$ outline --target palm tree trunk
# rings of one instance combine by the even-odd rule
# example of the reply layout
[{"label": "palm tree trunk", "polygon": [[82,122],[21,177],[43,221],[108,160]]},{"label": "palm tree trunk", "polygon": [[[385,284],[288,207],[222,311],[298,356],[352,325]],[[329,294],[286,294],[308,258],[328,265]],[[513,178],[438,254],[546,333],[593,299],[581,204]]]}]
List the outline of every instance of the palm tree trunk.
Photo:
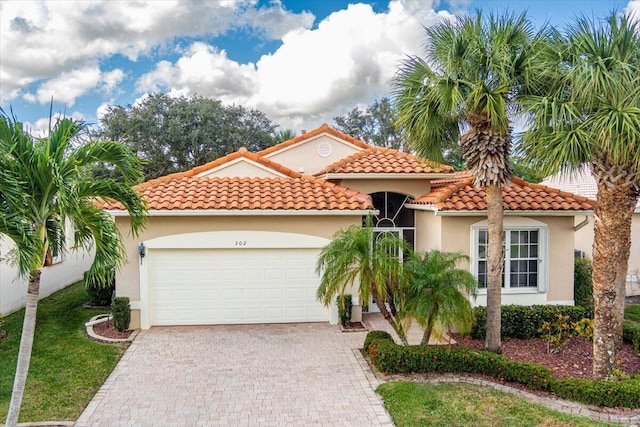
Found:
[{"label": "palm tree trunk", "polygon": [[15,427],[18,420],[31,357],[36,321],[36,315],[39,296],[41,269],[34,272],[30,278],[28,288],[23,325],[13,389],[6,421],[6,427]]},{"label": "palm tree trunk", "polygon": [[425,327],[422,339],[420,345],[428,345],[433,330],[433,326],[435,319],[435,314],[438,310],[439,309],[435,309],[433,313],[428,318],[426,327]]},{"label": "palm tree trunk", "polygon": [[385,320],[389,323],[398,336],[401,341],[403,345],[408,345],[406,335],[402,329],[398,324],[397,320],[390,314],[386,307],[385,303],[381,299],[377,291],[374,286],[371,292],[372,297],[374,301],[378,307]]},{"label": "palm tree trunk", "polygon": [[610,377],[616,366],[615,361],[617,352],[622,344],[626,279],[630,249],[631,223],[636,200],[630,187],[609,187],[599,183],[598,196],[598,203],[595,208],[593,263],[594,332],[593,351],[593,378],[604,379]]},{"label": "palm tree trunk", "polygon": [[501,293],[502,287],[503,253],[502,243],[503,237],[503,205],[501,189],[497,184],[490,184],[485,187],[486,195],[488,224],[487,283],[487,306],[486,337],[485,346],[487,350],[497,353],[501,353]]}]

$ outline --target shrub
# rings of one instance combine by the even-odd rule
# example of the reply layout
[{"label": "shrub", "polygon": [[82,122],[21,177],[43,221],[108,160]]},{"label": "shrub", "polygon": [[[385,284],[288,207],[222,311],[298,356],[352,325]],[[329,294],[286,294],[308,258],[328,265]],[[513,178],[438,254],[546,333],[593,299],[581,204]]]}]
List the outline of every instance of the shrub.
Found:
[{"label": "shrub", "polygon": [[106,307],[111,304],[115,288],[115,270],[110,270],[105,280],[93,280],[85,279],[85,286],[89,296],[91,305],[102,306]]},{"label": "shrub", "polygon": [[590,340],[591,341],[593,340],[594,332],[594,323],[593,319],[588,318],[584,318],[579,321],[572,323],[572,327],[575,333],[579,336]]},{"label": "shrub", "polygon": [[341,297],[340,294],[337,298],[338,309],[339,313],[340,323],[345,327],[346,323],[351,321],[353,303],[352,300],[352,295],[347,294]]},{"label": "shrub", "polygon": [[111,306],[111,311],[113,318],[113,322],[114,326],[118,331],[123,332],[129,328],[131,310],[129,301],[130,302],[128,297],[117,297],[112,300]]},{"label": "shrub", "polygon": [[574,296],[575,304],[584,308],[586,312],[584,317],[593,317],[593,296],[592,273],[592,267],[591,260],[584,258],[575,258],[574,265]]},{"label": "shrub", "polygon": [[635,323],[630,321],[625,321],[623,324],[623,340],[633,345],[635,353],[640,355],[640,324]]},{"label": "shrub", "polygon": [[640,304],[632,304],[634,305],[629,305],[625,307],[625,311],[624,318],[627,320],[629,320],[640,323]]},{"label": "shrub", "polygon": [[545,321],[538,331],[543,339],[547,342],[547,353],[555,353],[559,352],[566,342],[571,336],[573,334],[573,330],[571,326],[568,322],[569,316],[560,314],[559,313],[554,321]]},{"label": "shrub", "polygon": [[[554,305],[535,305],[531,306],[513,305],[506,305],[502,307],[501,323],[502,329],[502,336],[505,337],[524,339],[536,338],[541,336],[539,330],[542,326],[544,322],[552,322],[556,319],[558,315],[565,315],[569,317],[568,322],[576,322],[585,317],[585,309],[578,306]],[[486,331],[486,307],[474,307],[475,322],[471,332],[472,337],[478,339],[484,339]]]},{"label": "shrub", "polygon": [[585,379],[567,378],[553,381],[550,390],[560,397],[593,405],[611,407],[620,407],[637,408],[640,403],[639,399],[640,393],[640,380],[634,379],[622,381],[596,381]]},{"label": "shrub", "polygon": [[393,339],[391,335],[385,331],[374,330],[368,333],[365,339],[363,346],[363,350],[365,354],[369,355],[369,347],[372,342],[389,340],[393,342]]},{"label": "shrub", "polygon": [[524,384],[534,390],[548,390],[552,377],[551,371],[542,365],[512,361],[502,356],[491,352],[471,350],[463,348],[423,346],[401,346],[396,344],[387,333],[371,335],[379,331],[370,332],[365,341],[365,350],[370,357],[373,364],[378,370],[389,373],[429,372],[454,373],[460,372],[476,374],[485,374],[496,378],[500,381],[515,382]]}]

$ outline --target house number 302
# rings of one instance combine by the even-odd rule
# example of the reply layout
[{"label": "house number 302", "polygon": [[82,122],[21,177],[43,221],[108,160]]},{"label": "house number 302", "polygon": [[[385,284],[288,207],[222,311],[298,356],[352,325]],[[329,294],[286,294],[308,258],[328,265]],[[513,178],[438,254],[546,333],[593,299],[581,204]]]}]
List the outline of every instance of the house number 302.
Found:
[{"label": "house number 302", "polygon": [[237,241],[235,241],[235,246],[245,246],[247,245],[247,241],[241,240]]}]

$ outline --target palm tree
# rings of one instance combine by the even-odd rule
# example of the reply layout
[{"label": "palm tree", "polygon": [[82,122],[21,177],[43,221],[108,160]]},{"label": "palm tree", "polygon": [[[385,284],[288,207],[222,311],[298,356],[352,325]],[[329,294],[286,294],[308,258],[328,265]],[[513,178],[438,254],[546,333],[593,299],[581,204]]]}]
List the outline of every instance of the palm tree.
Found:
[{"label": "palm tree", "polygon": [[284,130],[280,130],[276,131],[273,137],[274,144],[280,143],[286,141],[287,141],[296,137],[296,133],[293,130],[289,129],[282,129]]},{"label": "palm tree", "polygon": [[[94,205],[96,198],[113,199],[122,202],[131,216],[131,230],[135,235],[142,229],[146,217],[144,203],[130,187],[142,178],[140,161],[122,145],[114,142],[83,142],[81,138],[87,128],[83,123],[64,118],[57,121],[46,137],[33,139],[23,129],[23,124],[0,109],[0,232],[12,239],[16,246],[16,258],[19,274],[29,279],[24,320],[13,390],[6,422],[6,426],[16,426],[29,366],[34,334],[42,268],[51,265],[51,258],[66,251],[67,229],[70,225],[73,231],[72,247],[95,248],[95,258],[88,272],[89,277],[95,279],[105,276],[111,267],[120,265],[124,261],[125,252],[119,231],[109,214]],[[113,164],[121,174],[122,183],[109,179],[93,179],[89,169],[97,163]]]},{"label": "palm tree", "polygon": [[477,281],[469,271],[457,267],[457,263],[469,258],[461,253],[450,253],[434,250],[424,253],[412,253],[405,266],[407,277],[404,289],[404,304],[401,310],[402,318],[415,319],[425,331],[420,345],[427,345],[433,332],[441,332],[445,329],[455,325],[462,334],[471,330],[474,318],[469,296],[475,297],[477,293]]},{"label": "palm tree", "polygon": [[521,151],[547,175],[561,171],[566,172],[588,163],[598,185],[598,202],[595,208],[595,234],[593,255],[594,349],[593,375],[598,378],[609,377],[615,367],[616,350],[621,344],[626,275],[630,250],[631,221],[640,185],[640,66],[640,27],[628,17],[612,14],[601,24],[581,17],[563,34],[556,32],[549,43],[546,57],[542,61],[548,71],[545,76],[551,84],[548,94],[541,96],[532,96],[526,104],[530,113],[530,127],[523,137]]},{"label": "palm tree", "polygon": [[539,65],[535,57],[542,34],[534,32],[533,26],[524,14],[517,16],[510,14],[499,16],[490,15],[486,20],[479,10],[475,15],[455,21],[446,21],[426,29],[426,60],[418,57],[409,57],[401,66],[394,82],[394,98],[398,111],[398,124],[403,128],[412,148],[423,157],[440,160],[442,146],[460,141],[462,156],[477,185],[483,187],[486,193],[488,228],[487,328],[486,348],[494,352],[501,352],[501,297],[503,262],[503,207],[501,187],[510,181],[512,170],[509,160],[511,145],[510,113],[518,113],[520,96],[536,89]]},{"label": "palm tree", "polygon": [[358,294],[360,302],[367,302],[371,297],[384,317],[396,332],[403,344],[408,345],[405,333],[397,316],[396,304],[400,303],[398,291],[402,270],[402,265],[399,255],[406,247],[404,240],[392,233],[377,234],[371,226],[354,226],[338,231],[331,242],[322,249],[316,265],[316,272],[321,275],[321,281],[316,296],[325,306],[329,306],[338,295],[343,299],[348,287],[358,280]]}]

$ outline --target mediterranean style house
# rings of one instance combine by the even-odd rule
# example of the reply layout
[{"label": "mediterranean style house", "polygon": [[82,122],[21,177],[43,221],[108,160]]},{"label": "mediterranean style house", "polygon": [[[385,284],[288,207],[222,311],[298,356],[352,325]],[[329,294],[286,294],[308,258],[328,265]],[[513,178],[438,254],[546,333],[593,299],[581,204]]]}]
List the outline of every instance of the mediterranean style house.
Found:
[{"label": "mediterranean style house", "polygon": [[[484,193],[466,173],[454,173],[450,167],[395,150],[370,146],[325,125],[255,154],[244,149],[188,171],[151,180],[136,187],[149,205],[148,227],[138,239],[128,235],[129,219],[121,204],[104,203],[126,238],[127,262],[116,278],[116,295],[130,297],[132,309],[132,327],[148,328],[155,325],[175,325],[338,321],[335,307],[325,308],[315,299],[319,280],[315,270],[317,255],[338,230],[363,223],[363,217],[373,215],[376,230],[400,234],[416,250],[462,251],[471,258],[467,266],[482,286],[474,304],[485,304],[487,224]],[[503,190],[505,214],[504,304],[573,304],[574,218],[592,214],[593,200],[515,178]]]}]

